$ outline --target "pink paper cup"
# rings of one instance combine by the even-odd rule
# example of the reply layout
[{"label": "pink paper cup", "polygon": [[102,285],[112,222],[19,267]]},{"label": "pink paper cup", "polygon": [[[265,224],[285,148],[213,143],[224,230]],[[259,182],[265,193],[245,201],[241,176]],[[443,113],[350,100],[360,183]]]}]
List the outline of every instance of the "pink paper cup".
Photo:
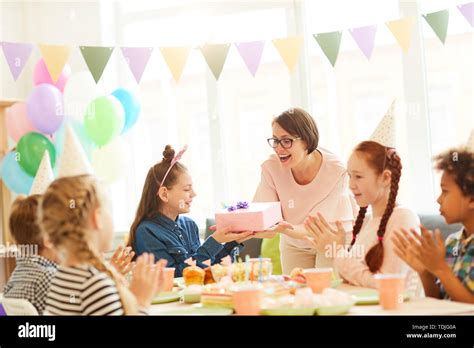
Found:
[{"label": "pink paper cup", "polygon": [[398,309],[403,301],[403,293],[405,282],[405,275],[399,274],[377,274],[373,276],[376,281],[377,287],[379,294],[379,302],[383,309],[390,310]]},{"label": "pink paper cup", "polygon": [[174,283],[174,280],[175,268],[173,267],[168,267],[163,270],[164,274],[164,279],[163,290],[161,291],[168,292],[173,290]]},{"label": "pink paper cup", "polygon": [[312,289],[313,293],[320,293],[326,288],[331,287],[331,281],[333,270],[332,268],[313,268],[309,269],[305,269],[304,272],[305,278],[306,276],[307,285]]},{"label": "pink paper cup", "polygon": [[233,295],[234,308],[237,315],[245,315],[250,316],[259,315],[261,309],[263,293],[261,289],[253,287],[246,288],[236,289]]}]

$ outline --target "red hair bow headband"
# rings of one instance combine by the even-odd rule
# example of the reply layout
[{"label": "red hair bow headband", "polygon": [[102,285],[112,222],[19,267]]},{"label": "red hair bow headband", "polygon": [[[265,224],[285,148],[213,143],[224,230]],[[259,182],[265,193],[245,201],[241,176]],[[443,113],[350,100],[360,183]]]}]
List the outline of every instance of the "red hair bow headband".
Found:
[{"label": "red hair bow headband", "polygon": [[175,164],[175,163],[179,161],[184,153],[187,149],[188,148],[187,145],[185,145],[182,150],[178,152],[172,160],[170,166],[166,172],[160,184],[160,187],[164,185],[163,184],[172,168]]}]

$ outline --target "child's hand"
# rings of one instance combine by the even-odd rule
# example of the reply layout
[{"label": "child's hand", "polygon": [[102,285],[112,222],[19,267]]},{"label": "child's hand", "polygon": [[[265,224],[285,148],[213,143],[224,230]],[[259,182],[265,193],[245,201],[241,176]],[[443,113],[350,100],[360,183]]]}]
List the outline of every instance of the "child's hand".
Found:
[{"label": "child's hand", "polygon": [[135,296],[140,307],[145,307],[145,308],[149,306],[153,297],[161,290],[164,280],[163,270],[166,265],[167,261],[163,259],[158,261],[155,265],[154,260],[154,255],[152,254],[144,253],[138,257],[135,268],[133,271],[133,277],[130,286],[130,290]]},{"label": "child's hand", "polygon": [[[331,245],[335,244],[336,247],[343,247],[345,243],[345,237],[346,233],[340,221],[336,222],[337,229],[335,230],[331,228],[331,227],[320,213],[318,213],[317,216],[309,216],[305,219],[304,224],[306,231],[310,233],[312,237],[308,236],[303,237],[307,240],[310,241],[317,251],[323,254],[327,245]],[[332,253],[333,255],[336,253]]]},{"label": "child's hand", "polygon": [[421,238],[419,234],[412,228],[409,232],[403,228],[399,231],[396,231],[392,238],[394,245],[394,250],[397,256],[401,259],[413,269],[420,274],[426,271],[426,270],[423,264],[420,260],[420,256],[417,248],[421,245]]},{"label": "child's hand", "polygon": [[216,231],[211,235],[218,243],[225,243],[240,240],[246,240],[247,237],[251,236],[255,233],[251,231],[247,231],[239,232],[231,231],[231,227],[227,227],[220,230],[216,230],[216,226],[215,225],[210,227],[210,230]]},{"label": "child's hand", "polygon": [[135,254],[131,249],[131,247],[124,248],[121,244],[119,246],[116,250],[111,258],[110,263],[117,271],[123,275],[125,275],[132,270],[136,263],[131,261]]},{"label": "child's hand", "polygon": [[420,225],[422,235],[420,240],[421,244],[418,248],[420,259],[427,271],[433,274],[439,278],[440,273],[446,270],[446,267],[450,268],[449,267],[445,259],[446,253],[445,247],[441,233],[437,228],[434,233],[422,225]]}]

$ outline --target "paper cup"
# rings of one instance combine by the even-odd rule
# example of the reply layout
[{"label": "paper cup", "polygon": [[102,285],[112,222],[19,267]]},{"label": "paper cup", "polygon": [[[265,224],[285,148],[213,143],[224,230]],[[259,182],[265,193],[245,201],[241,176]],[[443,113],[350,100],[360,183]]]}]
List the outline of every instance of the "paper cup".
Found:
[{"label": "paper cup", "polygon": [[376,281],[377,287],[379,294],[379,302],[383,309],[390,310],[398,309],[403,301],[403,293],[405,282],[405,275],[399,274],[377,274],[373,276]]},{"label": "paper cup", "polygon": [[168,292],[173,290],[174,283],[174,280],[175,268],[173,267],[168,267],[163,270],[164,274],[164,279],[163,290],[161,291]]},{"label": "paper cup", "polygon": [[329,288],[331,286],[331,282],[333,270],[332,268],[313,268],[311,269],[304,269],[304,273],[308,286],[312,289],[313,293],[321,293],[325,288]]},{"label": "paper cup", "polygon": [[243,287],[234,290],[233,296],[234,308],[237,315],[258,315],[260,312],[262,304],[263,292],[261,288],[255,287]]}]

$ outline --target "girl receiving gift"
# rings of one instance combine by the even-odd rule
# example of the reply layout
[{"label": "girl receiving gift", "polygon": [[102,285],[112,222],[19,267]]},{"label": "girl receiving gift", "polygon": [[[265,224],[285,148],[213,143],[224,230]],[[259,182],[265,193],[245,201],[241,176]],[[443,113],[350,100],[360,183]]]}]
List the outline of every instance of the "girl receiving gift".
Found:
[{"label": "girl receiving gift", "polygon": [[254,232],[233,232],[228,228],[215,231],[201,246],[198,225],[191,219],[181,215],[189,212],[192,201],[196,195],[193,188],[192,178],[184,165],[178,162],[186,147],[175,157],[175,152],[168,144],[163,153],[163,160],[151,167],[146,178],[140,202],[137,210],[135,219],[131,227],[128,245],[139,255],[145,252],[152,253],[156,259],[167,259],[169,267],[175,267],[175,277],[182,276],[183,269],[188,266],[189,259],[193,259],[199,267],[206,268],[210,265],[204,263],[210,260],[210,264],[219,263],[222,258],[232,253],[235,249],[243,247],[240,243],[250,238]]},{"label": "girl receiving gift", "polygon": [[345,236],[339,225],[337,229],[333,228],[327,224],[323,213],[319,213],[315,216],[309,216],[304,225],[313,236],[305,238],[311,241],[317,250],[330,250],[329,255],[333,258],[336,270],[344,280],[354,285],[373,288],[377,285],[373,276],[377,273],[399,273],[409,276],[406,283],[407,289],[416,291],[421,289],[418,276],[395,254],[394,246],[391,238],[395,231],[401,228],[416,229],[419,224],[419,219],[415,212],[401,205],[397,201],[398,188],[402,170],[401,160],[395,149],[394,102],[391,107],[372,136],[370,141],[365,141],[357,145],[348,160],[349,186],[360,208],[352,233],[352,240],[346,253]]},{"label": "girl receiving gift", "polygon": [[331,261],[321,254],[317,252],[310,242],[301,237],[307,233],[303,225],[304,220],[308,215],[322,212],[327,218],[330,223],[340,220],[344,229],[350,232],[355,214],[352,201],[348,191],[348,179],[344,165],[336,155],[318,146],[319,140],[319,133],[314,119],[304,110],[297,108],[285,111],[272,121],[272,137],[268,139],[269,145],[274,149],[275,153],[261,165],[262,172],[261,181],[257,189],[253,201],[258,202],[281,201],[283,221],[269,230],[256,233],[256,237],[265,238],[262,244],[262,253],[266,256],[273,250],[272,258],[274,263],[274,268],[278,270],[280,255],[283,274],[289,274],[294,267],[311,268],[316,266],[321,267],[330,265]]}]

